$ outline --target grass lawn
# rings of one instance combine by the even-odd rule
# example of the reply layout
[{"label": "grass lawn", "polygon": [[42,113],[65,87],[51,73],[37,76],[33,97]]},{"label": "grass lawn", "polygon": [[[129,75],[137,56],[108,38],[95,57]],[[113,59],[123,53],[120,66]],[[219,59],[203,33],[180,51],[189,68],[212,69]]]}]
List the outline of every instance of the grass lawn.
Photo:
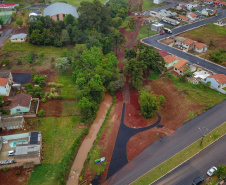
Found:
[{"label": "grass lawn", "polygon": [[61,104],[63,105],[62,112],[62,116],[67,116],[76,115],[80,112],[77,111],[79,111],[77,107],[77,101],[65,101]]},{"label": "grass lawn", "polygon": [[221,89],[225,90],[223,91],[226,91],[226,87],[225,87]]},{"label": "grass lawn", "polygon": [[73,46],[67,47],[62,47],[46,46],[39,46],[33,45],[27,42],[23,43],[14,43],[7,41],[4,45],[2,49],[2,51],[11,51],[30,52],[40,53],[41,52],[47,54],[60,54],[63,49],[71,49],[69,48]]},{"label": "grass lawn", "polygon": [[152,170],[148,172],[144,175],[132,183],[132,185],[138,185],[151,184],[157,180],[159,178],[165,175],[166,174],[175,167],[177,166],[202,150],[212,143],[218,138],[221,136],[225,135],[226,131],[226,123],[224,123],[213,131],[206,135],[203,141],[202,145],[200,145],[201,139],[192,144],[166,161],[161,164]]},{"label": "grass lawn", "polygon": [[185,91],[184,96],[188,99],[194,102],[196,102],[206,106],[206,109],[210,108],[215,105],[221,102],[226,99],[226,95],[223,94],[215,90],[210,88],[204,84],[203,83],[199,84],[193,84],[187,81],[183,82],[182,82],[180,78],[178,78],[171,74],[168,74],[168,77],[173,80],[174,84],[179,91]]},{"label": "grass lawn", "polygon": [[[65,2],[73,6],[80,6],[80,3],[85,0],[64,0],[63,2]],[[103,4],[108,0],[98,0]],[[61,2],[63,1],[61,0],[57,0],[52,3]],[[93,0],[87,0],[85,1],[93,2]]]},{"label": "grass lawn", "polygon": [[139,31],[138,35],[136,40],[139,40],[143,38],[157,34],[157,33],[151,30],[151,24],[149,25],[147,25],[140,28]]},{"label": "grass lawn", "polygon": [[75,85],[72,80],[72,76],[66,75],[60,75],[59,77],[58,75],[57,83],[59,83],[65,85],[61,88],[62,90],[61,94],[63,98],[69,99],[71,98],[75,98]]},{"label": "grass lawn", "polygon": [[[87,128],[83,127],[76,127],[79,122],[79,117],[67,117],[61,118],[49,117],[47,118],[40,118],[40,124],[36,130],[41,131],[43,139],[44,144],[43,145],[43,149],[44,159],[41,164],[34,168],[28,183],[30,185],[51,185],[58,184],[59,179],[64,171],[63,170],[65,166],[62,161],[68,153],[71,147],[77,138],[81,136],[82,132]],[[36,119],[29,119],[30,123]]]},{"label": "grass lawn", "polygon": [[159,4],[154,4],[152,0],[143,0],[142,9],[143,12],[148,10],[152,10],[159,7],[167,5],[167,3],[166,2]]},{"label": "grass lawn", "polygon": [[157,80],[161,75],[162,74],[158,71],[152,71],[148,78],[149,79]]}]

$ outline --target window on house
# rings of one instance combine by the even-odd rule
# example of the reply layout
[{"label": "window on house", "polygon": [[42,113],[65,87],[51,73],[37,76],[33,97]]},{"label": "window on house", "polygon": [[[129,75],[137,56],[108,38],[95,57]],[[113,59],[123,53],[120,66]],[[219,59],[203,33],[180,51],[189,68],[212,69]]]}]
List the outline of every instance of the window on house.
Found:
[{"label": "window on house", "polygon": [[22,111],[20,109],[16,109],[17,112]]}]

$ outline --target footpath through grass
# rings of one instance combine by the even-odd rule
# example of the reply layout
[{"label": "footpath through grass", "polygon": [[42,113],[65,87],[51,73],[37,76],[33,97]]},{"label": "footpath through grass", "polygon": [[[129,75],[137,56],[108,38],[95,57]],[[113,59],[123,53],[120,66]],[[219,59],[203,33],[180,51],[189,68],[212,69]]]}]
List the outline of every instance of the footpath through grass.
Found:
[{"label": "footpath through grass", "polygon": [[222,136],[225,135],[226,131],[226,123],[225,123],[220,126],[211,132],[206,135],[203,140],[202,145],[200,145],[201,141],[201,139],[200,139],[183,150],[172,157],[144,175],[132,183],[132,185],[144,185],[151,184],[161,177],[168,173],[169,172],[174,168],[187,160],[202,150]]},{"label": "footpath through grass", "polygon": [[[29,180],[28,185],[52,185],[59,184],[62,180],[63,175],[69,170],[74,158],[74,156],[77,151],[81,137],[87,132],[87,127],[79,127],[78,125],[79,121],[79,117],[67,117],[61,118],[50,117],[46,118],[39,118],[40,124],[36,130],[41,131],[43,139],[43,152],[44,158],[41,164],[35,167],[33,171]],[[30,119],[29,122],[37,121],[37,119]]]},{"label": "footpath through grass", "polygon": [[173,75],[169,73],[168,74],[168,78],[171,79],[178,90],[183,92],[184,96],[191,101],[199,103],[202,105],[205,105],[205,109],[208,109],[221,102],[226,99],[226,95],[223,94],[213,89],[212,89],[205,84],[203,83],[197,84],[193,84],[187,81],[182,81],[183,77],[180,77],[178,78]]}]

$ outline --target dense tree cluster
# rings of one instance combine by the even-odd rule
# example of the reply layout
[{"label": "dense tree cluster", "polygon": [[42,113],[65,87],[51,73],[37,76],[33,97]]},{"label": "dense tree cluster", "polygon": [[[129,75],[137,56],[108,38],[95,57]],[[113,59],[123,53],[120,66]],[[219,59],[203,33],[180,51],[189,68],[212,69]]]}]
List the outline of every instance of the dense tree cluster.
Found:
[{"label": "dense tree cluster", "polygon": [[154,117],[156,116],[156,112],[158,111],[160,107],[160,103],[164,103],[165,101],[165,99],[163,95],[158,96],[153,93],[153,92],[150,93],[146,91],[141,90],[143,91],[139,91],[139,103],[141,107],[141,112],[144,117],[148,119],[149,118]]},{"label": "dense tree cluster", "polygon": [[155,51],[153,47],[150,47],[143,44],[138,44],[135,49],[131,49],[127,50],[126,48],[126,57],[128,61],[126,63],[124,70],[129,76],[130,78],[129,82],[130,82],[132,86],[138,89],[141,87],[142,83],[142,78],[144,75],[148,75],[150,71],[162,70],[163,72],[165,69],[165,64],[164,59],[160,56],[158,52]]},{"label": "dense tree cluster", "polygon": [[83,1],[78,9],[79,17],[77,21],[71,14],[65,16],[64,21],[53,21],[49,16],[43,17],[30,17],[28,21],[30,25],[28,31],[29,38],[29,42],[36,45],[53,45],[59,47],[70,44],[86,44],[87,48],[90,48],[94,46],[98,47],[102,47],[105,54],[110,52],[124,43],[125,40],[123,35],[116,29],[121,25],[123,20],[128,14],[128,8],[127,10],[128,3],[126,3],[121,0],[112,0],[105,5],[101,4],[98,0],[94,0],[93,2]]},{"label": "dense tree cluster", "polygon": [[[113,93],[118,90],[122,87],[125,81],[124,76],[119,73],[119,69],[117,67],[118,61],[113,52],[104,55],[100,48],[94,46],[89,49],[86,48],[86,45],[76,45],[74,52],[67,52],[66,50],[62,52],[61,57],[57,60],[56,67],[62,72],[72,69],[72,76],[75,83],[76,94],[76,98],[78,102],[78,106],[81,111],[82,115],[84,119],[89,119],[98,109],[99,103],[107,90]],[[66,62],[66,69],[63,67]]]}]

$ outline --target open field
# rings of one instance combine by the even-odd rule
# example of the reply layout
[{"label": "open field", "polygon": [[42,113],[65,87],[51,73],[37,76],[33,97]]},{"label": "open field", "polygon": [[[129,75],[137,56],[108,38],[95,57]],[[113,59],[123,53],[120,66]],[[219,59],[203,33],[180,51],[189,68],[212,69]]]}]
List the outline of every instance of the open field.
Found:
[{"label": "open field", "polygon": [[151,30],[151,25],[145,25],[147,26],[142,26],[139,30],[139,32],[136,40],[139,40],[143,38],[157,34],[157,33]]},{"label": "open field", "polygon": [[168,4],[166,2],[158,4],[154,4],[153,1],[149,0],[143,0],[142,8],[142,12],[143,11],[151,10],[162,6],[164,6]]},{"label": "open field", "polygon": [[137,185],[150,184],[157,180],[159,178],[163,176],[175,167],[177,166],[188,159],[202,150],[212,143],[217,139],[222,136],[225,135],[226,131],[226,123],[223,124],[211,132],[206,135],[204,140],[203,141],[201,147],[200,145],[201,139],[192,144],[166,161],[152,170],[147,173],[132,183],[132,184]]},{"label": "open field", "polygon": [[[42,164],[35,167],[33,171],[29,180],[28,184],[34,185],[49,184],[58,184],[63,173],[68,164],[65,160],[69,156],[71,152],[71,148],[74,144],[77,138],[80,138],[83,133],[86,129],[86,126],[79,124],[79,117],[69,117],[59,118],[50,117],[46,118],[39,118],[41,124],[35,129],[41,131],[44,140],[43,149],[44,158]],[[37,122],[37,119],[30,119],[29,122]]]},{"label": "open field", "polygon": [[[73,6],[78,6],[76,7],[80,6],[80,3],[85,0],[64,0],[63,2],[65,2]],[[99,0],[103,5],[106,1],[107,0]],[[61,2],[63,1],[61,0],[57,0],[52,3]],[[93,2],[92,0],[88,0],[86,1]]]},{"label": "open field", "polygon": [[72,77],[68,75],[69,76],[65,75],[60,75],[59,77],[58,75],[57,83],[63,84],[64,86],[60,89],[62,89],[61,94],[62,98],[66,98],[70,99],[71,98],[75,98],[75,85],[72,80]]}]

